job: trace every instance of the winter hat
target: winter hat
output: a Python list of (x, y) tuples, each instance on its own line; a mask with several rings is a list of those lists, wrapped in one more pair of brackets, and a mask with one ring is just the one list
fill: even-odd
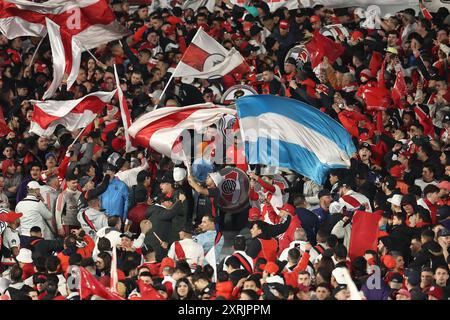
[(209, 177), (213, 180), (217, 188), (220, 184), (223, 180), (223, 178), (221, 174), (217, 172), (211, 172), (213, 173), (209, 173)]

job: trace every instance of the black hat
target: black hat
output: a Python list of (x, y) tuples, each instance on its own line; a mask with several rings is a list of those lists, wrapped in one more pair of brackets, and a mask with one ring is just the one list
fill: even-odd
[(366, 142), (364, 142), (360, 144), (359, 150), (363, 149), (364, 148), (369, 149), (367, 150), (372, 151), (371, 148), (370, 144)]
[(274, 46), (277, 41), (274, 37), (273, 37), (270, 36), (265, 39), (266, 48), (270, 50), (271, 50), (273, 46)]
[(415, 196), (411, 194), (406, 194), (408, 195), (403, 196), (401, 201), (401, 205), (403, 206), (409, 204), (416, 208), (417, 204), (417, 201)]
[(118, 169), (119, 169), (125, 164), (126, 160), (127, 159), (125, 159), (121, 157), (117, 159), (115, 163), (115, 165), (117, 168)]
[(417, 271), (413, 269), (405, 269), (405, 271), (404, 273), (408, 283), (413, 286), (417, 286), (419, 285), (421, 280), (420, 273)]
[(394, 178), (390, 176), (389, 176), (387, 177), (383, 180), (383, 181), (389, 190), (394, 190), (396, 187), (397, 183), (395, 179), (396, 178)]
[(187, 224), (183, 226), (180, 231), (187, 233), (192, 235), (194, 232), (192, 226), (188, 224)]
[(120, 237), (121, 238), (126, 237), (130, 239), (131, 240), (135, 239), (134, 238), (134, 234), (128, 231), (126, 232), (121, 234)]
[(323, 189), (319, 191), (318, 196), (319, 200), (322, 197), (326, 196), (330, 196), (330, 191), (327, 189)]
[(244, 49), (242, 50), (246, 53), (249, 53), (258, 51), (260, 47), (258, 46), (254, 46), (249, 43), (248, 43)]
[(399, 284), (403, 283), (403, 276), (399, 273), (394, 273), (392, 276), (390, 281), (395, 283)]
[(163, 176), (160, 181), (160, 183), (167, 183), (174, 184), (174, 181), (172, 172), (166, 172)]
[(290, 58), (286, 59), (285, 63), (287, 64), (291, 64), (295, 66), (296, 66), (296, 62), (295, 58), (291, 57), (288, 57)]
[(250, 34), (252, 37), (256, 35), (262, 31), (263, 30), (260, 26), (256, 25), (253, 25), (250, 30)]
[(438, 237), (445, 237), (450, 236), (450, 231), (448, 229), (444, 228), (444, 229), (439, 230), (437, 234)]
[(332, 293), (332, 295), (333, 297), (341, 291), (347, 289), (347, 285), (343, 284), (338, 285), (336, 288), (335, 287)]

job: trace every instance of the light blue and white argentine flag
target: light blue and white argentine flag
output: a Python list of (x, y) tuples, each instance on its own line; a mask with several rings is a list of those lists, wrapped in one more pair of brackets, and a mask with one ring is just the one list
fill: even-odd
[(244, 96), (236, 101), (240, 130), (245, 146), (246, 156), (249, 164), (262, 164), (288, 168), (311, 179), (320, 184), (325, 183), (328, 171), (333, 168), (344, 168), (350, 166), (350, 157), (356, 150), (350, 135), (343, 126), (327, 115), (311, 106), (293, 99), (269, 95)]

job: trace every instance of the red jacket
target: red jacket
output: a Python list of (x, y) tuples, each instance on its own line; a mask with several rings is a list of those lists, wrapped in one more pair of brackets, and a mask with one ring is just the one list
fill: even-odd
[(285, 233), (280, 236), (279, 241), (279, 252), (281, 252), (288, 247), (291, 242), (294, 241), (294, 235), (295, 231), (297, 228), (301, 228), (301, 222), (298, 217), (297, 215), (293, 215), (289, 226)]

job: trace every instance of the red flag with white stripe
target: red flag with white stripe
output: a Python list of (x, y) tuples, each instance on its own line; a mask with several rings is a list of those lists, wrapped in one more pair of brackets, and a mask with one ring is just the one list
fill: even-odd
[(122, 90), (120, 86), (120, 82), (118, 77), (116, 65), (114, 63), (114, 70), (116, 82), (117, 90), (122, 121), (123, 121), (125, 139), (126, 143), (126, 151), (127, 153), (135, 150), (137, 149), (132, 146), (132, 144), (129, 132), (129, 128), (131, 125), (131, 118), (127, 102), (125, 98)]
[(218, 78), (230, 73), (244, 73), (248, 71), (249, 67), (239, 52), (233, 47), (229, 52), (213, 38), (210, 36), (200, 28), (197, 32), (174, 72), (174, 77), (192, 77), (206, 79)]
[(172, 154), (172, 149), (179, 136), (184, 130), (191, 129), (203, 129), (219, 121), (224, 114), (230, 114), (235, 115), (236, 111), (232, 109), (218, 107), (211, 103), (207, 103), (183, 107), (166, 107), (155, 110), (145, 114), (136, 120), (129, 128), (130, 135), (134, 138), (135, 143), (147, 148), (149, 147), (162, 154), (170, 157)]
[(34, 105), (33, 117), (31, 123), (30, 131), (38, 135), (47, 137), (51, 136), (59, 124), (71, 131), (85, 127), (90, 124), (103, 109), (106, 105), (106, 103), (110, 102), (116, 93), (115, 90), (111, 92), (97, 92), (89, 94), (77, 100), (59, 101), (54, 100), (40, 101), (33, 100), (29, 101)]
[(116, 21), (113, 12), (105, 0), (51, 0), (44, 3), (36, 3), (24, 0), (8, 0), (0, 2), (0, 30), (10, 39), (20, 36), (37, 36), (41, 37), (48, 33), (52, 51), (54, 74), (52, 83), (44, 95), (44, 99), (52, 97), (62, 82), (65, 74), (67, 78), (68, 90), (76, 80), (80, 66), (82, 52), (99, 46), (104, 43), (119, 39), (130, 33)]

